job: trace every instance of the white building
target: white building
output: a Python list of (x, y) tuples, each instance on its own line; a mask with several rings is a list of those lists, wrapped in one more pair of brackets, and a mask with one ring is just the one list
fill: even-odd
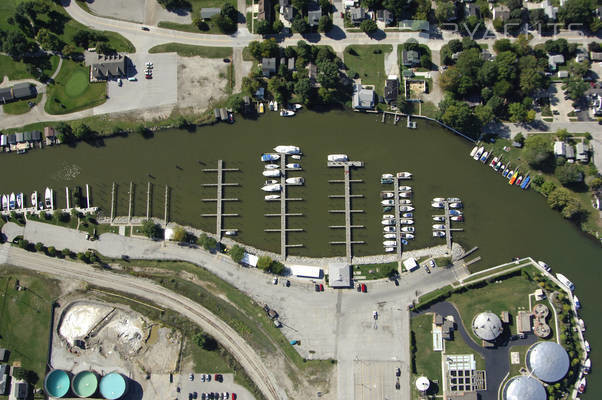
[(410, 272), (414, 270), (419, 268), (419, 266), (415, 258), (412, 257), (407, 259), (403, 262), (404, 268), (405, 270)]

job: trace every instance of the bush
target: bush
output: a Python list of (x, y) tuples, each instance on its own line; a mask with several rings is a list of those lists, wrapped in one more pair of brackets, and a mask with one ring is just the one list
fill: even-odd
[(149, 219), (144, 221), (141, 229), (144, 235), (152, 239), (156, 239), (160, 236), (161, 232), (161, 230), (160, 226), (152, 221), (152, 220)]
[(203, 233), (199, 237), (197, 241), (198, 244), (202, 246), (205, 250), (210, 251), (214, 250), (217, 246), (217, 242), (213, 237), (209, 237), (207, 234)]
[(572, 164), (565, 164), (565, 165), (558, 167), (555, 172), (556, 177), (558, 178), (562, 185), (567, 186), (578, 184), (583, 182), (584, 175), (579, 166)]
[(259, 256), (257, 264), (257, 268), (259, 268), (267, 272), (269, 272), (269, 270), (273, 261), (269, 256)]
[(215, 339), (211, 336), (205, 333), (197, 332), (193, 337), (193, 339), (194, 343), (205, 350), (212, 351), (217, 349), (217, 343)]
[(234, 245), (230, 250), (229, 254), (231, 258), (234, 262), (239, 263), (241, 262), (243, 258), (245, 253), (245, 249), (242, 247), (238, 245)]

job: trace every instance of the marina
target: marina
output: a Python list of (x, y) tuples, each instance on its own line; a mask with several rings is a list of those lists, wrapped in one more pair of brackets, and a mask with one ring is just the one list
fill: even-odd
[[(237, 198), (225, 198), (223, 195), (223, 188), (226, 186), (238, 186), (238, 183), (229, 182), (229, 183), (224, 182), (224, 172), (239, 172), (239, 168), (224, 168), (224, 163), (222, 159), (218, 160), (216, 169), (208, 169), (210, 168), (203, 169), (203, 172), (212, 173), (217, 173), (217, 183), (213, 184), (206, 183), (202, 186), (209, 187), (216, 186), (216, 198), (203, 198), (202, 201), (207, 202), (216, 202), (216, 214), (202, 214), (203, 217), (216, 217), (216, 231), (217, 241), (221, 240), (223, 233), (227, 231), (230, 232), (237, 232), (239, 229), (231, 228), (223, 228), (223, 217), (238, 217), (240, 214), (232, 213), (223, 213), (223, 202), (236, 202), (240, 200)], [(164, 218), (167, 222), (167, 217)], [(166, 199), (167, 197), (167, 191), (166, 193)]]
[[(463, 211), (456, 210), (463, 207), (460, 198), (434, 198), (432, 202), (432, 208), (444, 209), (444, 215), (433, 215), (433, 220), (436, 221), (443, 222), (443, 224), (433, 224), (433, 237), (443, 237), (445, 238), (448, 251), (451, 255), (452, 245), (452, 232), (463, 232), (464, 228), (452, 228), (452, 221), (464, 222)], [(471, 254), (476, 248), (470, 250)], [(473, 261), (473, 263), (479, 260)]]

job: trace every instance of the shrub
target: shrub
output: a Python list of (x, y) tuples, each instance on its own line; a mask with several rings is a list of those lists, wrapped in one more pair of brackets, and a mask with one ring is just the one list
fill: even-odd
[(238, 245), (234, 245), (230, 250), (230, 256), (233, 261), (237, 263), (241, 262), (244, 256), (245, 250), (244, 248)]

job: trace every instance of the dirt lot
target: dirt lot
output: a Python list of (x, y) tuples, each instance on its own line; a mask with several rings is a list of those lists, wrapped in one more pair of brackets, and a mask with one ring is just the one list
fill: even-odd
[(221, 59), (207, 59), (199, 57), (178, 57), (178, 68), (177, 72), (178, 88), (178, 107), (193, 107), (195, 112), (204, 110), (214, 102), (222, 99), (227, 96), (228, 72), (229, 64), (224, 63)]

